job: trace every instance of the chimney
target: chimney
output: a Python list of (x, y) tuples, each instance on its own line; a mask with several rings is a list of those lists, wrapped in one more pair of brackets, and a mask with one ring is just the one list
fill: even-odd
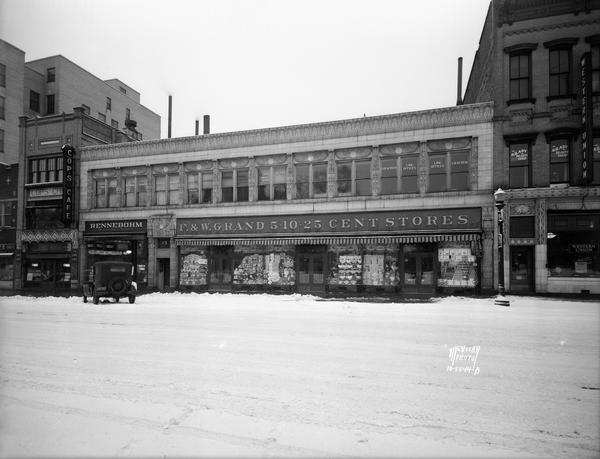
[(195, 135), (198, 136), (199, 134), (199, 120), (195, 120)]
[(172, 115), (172, 97), (173, 96), (169, 95), (168, 100), (168, 138), (171, 138)]
[(459, 56), (458, 61), (458, 70), (457, 91), (457, 105), (461, 105), (463, 104), (462, 95), (462, 64), (463, 58)]
[(209, 134), (210, 132), (210, 115), (204, 115), (203, 118), (203, 134)]

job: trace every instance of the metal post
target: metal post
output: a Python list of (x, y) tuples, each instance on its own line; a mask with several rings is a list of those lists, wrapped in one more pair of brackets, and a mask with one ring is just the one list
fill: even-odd
[(505, 200), (505, 193), (500, 187), (494, 194), (495, 204), (497, 209), (498, 225), (498, 231), (499, 239), (497, 243), (498, 245), (498, 289), (499, 297), (496, 297), (495, 304), (501, 306), (510, 306), (510, 301), (505, 298), (505, 283), (504, 260), (504, 224), (505, 220), (504, 216)]

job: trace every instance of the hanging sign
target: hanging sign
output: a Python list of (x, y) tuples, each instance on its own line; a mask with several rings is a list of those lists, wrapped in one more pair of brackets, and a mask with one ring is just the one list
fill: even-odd
[(74, 217), (74, 158), (75, 151), (73, 147), (67, 144), (62, 146), (63, 158), (63, 196), (62, 215), (62, 219), (65, 224), (68, 224), (72, 222)]
[(582, 151), (582, 184), (588, 184), (594, 180), (593, 173), (593, 115), (592, 92), (591, 52), (583, 53), (581, 60), (581, 77), (582, 99), (582, 107), (581, 111), (582, 115), (581, 121), (582, 127), (582, 141), (581, 145)]

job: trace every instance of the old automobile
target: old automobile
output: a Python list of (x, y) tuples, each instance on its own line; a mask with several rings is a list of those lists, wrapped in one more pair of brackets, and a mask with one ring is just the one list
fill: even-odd
[(137, 290), (137, 284), (132, 279), (134, 271), (133, 263), (116, 261), (101, 261), (94, 264), (90, 273), (90, 280), (83, 285), (83, 301), (87, 304), (88, 297), (92, 297), (93, 303), (98, 304), (101, 298), (114, 298), (117, 303), (121, 298), (127, 297), (130, 303), (134, 303), (136, 298)]

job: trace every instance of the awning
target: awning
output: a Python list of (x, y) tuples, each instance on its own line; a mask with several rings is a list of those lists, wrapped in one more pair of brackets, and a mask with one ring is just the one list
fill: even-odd
[(225, 239), (219, 238), (188, 238), (176, 239), (176, 245), (181, 246), (222, 246), (241, 245), (245, 246), (256, 245), (318, 245), (322, 244), (349, 245), (408, 243), (421, 243), (451, 241), (480, 241), (480, 233), (461, 233), (459, 234), (419, 234), (400, 236), (378, 236), (338, 237), (334, 236), (320, 237), (319, 236), (309, 237), (281, 238), (282, 237), (264, 238), (238, 238), (234, 239), (230, 238)]

